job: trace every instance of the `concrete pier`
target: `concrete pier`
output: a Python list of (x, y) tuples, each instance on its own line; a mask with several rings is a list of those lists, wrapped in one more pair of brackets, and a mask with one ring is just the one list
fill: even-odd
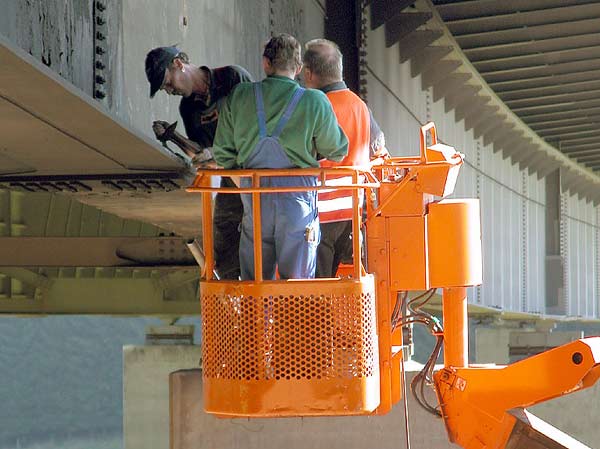
[[(404, 412), (402, 404), (397, 404), (391, 412), (384, 416), (252, 419), (221, 419), (205, 413), (202, 408), (202, 378), (200, 369), (178, 371), (170, 375), (171, 405), (171, 449), (213, 448), (228, 449), (272, 449), (284, 447), (288, 449), (365, 449), (369, 448), (386, 449), (405, 448), (405, 435)], [(411, 445), (412, 449), (448, 449), (456, 447), (448, 442), (442, 420), (433, 416), (417, 405), (413, 398), (409, 395), (409, 416)], [(418, 364), (409, 363), (408, 382), (421, 369)]]

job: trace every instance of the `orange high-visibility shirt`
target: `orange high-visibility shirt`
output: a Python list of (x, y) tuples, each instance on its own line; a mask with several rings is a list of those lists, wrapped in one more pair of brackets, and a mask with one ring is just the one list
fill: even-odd
[[(370, 159), (370, 116), (368, 108), (362, 99), (347, 88), (337, 90), (332, 90), (326, 93), (331, 103), (339, 124), (346, 135), (349, 143), (347, 156), (341, 162), (321, 161), (321, 167), (350, 166), (357, 166), (368, 167)], [(352, 219), (352, 190), (323, 190), (318, 193), (318, 205), (320, 222), (323, 223), (348, 220)], [(351, 176), (342, 176), (336, 177), (328, 176), (326, 184), (331, 185), (349, 184), (353, 181)], [(359, 191), (362, 204), (363, 191)]]

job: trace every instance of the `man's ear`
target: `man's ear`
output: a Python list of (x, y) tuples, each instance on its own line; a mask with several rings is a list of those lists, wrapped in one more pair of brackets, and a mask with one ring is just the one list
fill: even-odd
[(272, 66), (271, 62), (267, 57), (263, 56), (262, 61), (264, 73), (268, 75), (271, 73), (272, 73)]
[(295, 75), (296, 78), (302, 71), (303, 65), (301, 64), (300, 63), (297, 67)]
[(183, 69), (184, 64), (182, 60), (178, 58), (175, 58), (172, 63), (173, 63), (173, 65), (176, 69), (181, 70)]
[(304, 80), (311, 81), (313, 77), (313, 73), (312, 72), (308, 67), (304, 66)]

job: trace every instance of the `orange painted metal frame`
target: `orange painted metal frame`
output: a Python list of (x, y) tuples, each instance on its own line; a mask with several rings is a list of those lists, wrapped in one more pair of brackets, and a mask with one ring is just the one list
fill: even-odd
[(455, 367), (448, 365), (434, 375), (436, 390), (450, 441), (468, 449), (495, 449), (506, 448), (516, 422), (511, 410), (521, 409), (592, 386), (600, 376), (600, 337), (591, 337), (575, 341), (507, 366), (488, 366)]
[[(378, 369), (352, 379), (325, 377), (316, 382), (303, 378), (297, 383), (278, 384), (277, 376), (260, 380), (213, 376), (205, 384), (205, 402), (212, 413), (230, 416), (269, 416), (375, 414), (386, 414), (401, 397), (400, 364), (402, 338), (399, 329), (392, 329), (391, 315), (399, 290), (442, 288), (444, 327), (444, 368), (434, 375), (436, 392), (450, 440), (467, 449), (500, 449), (507, 446), (516, 421), (510, 411), (528, 406), (593, 385), (600, 377), (600, 337), (582, 339), (509, 366), (468, 366), (467, 287), (481, 283), (481, 269), (479, 207), (476, 200), (437, 202), (435, 196), (445, 196), (452, 191), (463, 156), (450, 147), (438, 143), (435, 124), (429, 123), (420, 129), (420, 155), (416, 157), (394, 157), (373, 165), (372, 172), (349, 168), (274, 170), (200, 170), (190, 192), (202, 192), (203, 240), (206, 256), (205, 278), (201, 283), (203, 307), (212, 308), (213, 321), (220, 319), (217, 309), (224, 300), (239, 307), (245, 297), (260, 297), (264, 306), (245, 316), (257, 325), (256, 342), (267, 336), (264, 310), (271, 314), (271, 298), (290, 296), (298, 311), (291, 314), (296, 321), (282, 331), (287, 336), (306, 325), (297, 323), (304, 315), (298, 301), (311, 301), (315, 308), (308, 316), (318, 316), (319, 301), (349, 293), (365, 298), (374, 293), (376, 305), (376, 337), (363, 327), (349, 332), (333, 331), (339, 335), (366, 335), (364, 346), (377, 345)], [(360, 240), (353, 241), (354, 259), (353, 278), (288, 281), (263, 281), (262, 276), (262, 257), (260, 244), (254, 247), (256, 280), (243, 282), (216, 282), (213, 277), (212, 192), (252, 194), (255, 242), (261, 242), (260, 193), (330, 189), (353, 189), (353, 234), (359, 235), (361, 224), (357, 189), (373, 189), (373, 195), (367, 197), (366, 239), (368, 275), (360, 262)], [(260, 178), (267, 176), (295, 176), (301, 174), (319, 176), (322, 186), (311, 188), (260, 188)], [(215, 176), (251, 177), (253, 186), (236, 189), (210, 187), (210, 177)], [(326, 175), (352, 175), (352, 184), (334, 187), (325, 185)], [(225, 338), (210, 334), (203, 343), (216, 351)], [(444, 257), (455, 255), (454, 265), (446, 270)], [(271, 365), (263, 360), (255, 362), (266, 373)], [(419, 264), (404, 271), (398, 262)], [(300, 394), (298, 405), (288, 400), (295, 394)], [(210, 368), (217, 373), (232, 366)], [(311, 344), (309, 339), (289, 346)], [(209, 331), (218, 334), (218, 325)], [(425, 142), (429, 132), (432, 143)], [(261, 353), (260, 343), (254, 352)], [(245, 368), (254, 366), (248, 361)]]
[[(261, 193), (307, 190), (340, 189), (353, 189), (353, 235), (359, 235), (361, 224), (358, 189), (372, 189), (373, 193), (366, 205), (367, 214), (366, 225), (367, 233), (368, 265), (376, 280), (377, 328), (379, 366), (379, 405), (375, 412), (379, 414), (387, 413), (401, 397), (400, 368), (402, 339), (400, 329), (392, 330), (390, 318), (399, 290), (406, 290), (405, 286), (391, 286), (390, 273), (402, 273), (401, 267), (393, 263), (389, 245), (400, 235), (389, 228), (388, 219), (395, 217), (426, 217), (417, 228), (402, 229), (401, 233), (426, 235), (426, 220), (428, 204), (434, 201), (434, 194), (445, 192), (448, 174), (452, 168), (462, 165), (462, 156), (449, 147), (451, 156), (444, 155), (426, 146), (426, 135), (430, 132), (432, 145), (437, 145), (437, 137), (434, 124), (429, 124), (421, 129), (420, 139), (421, 145), (419, 157), (390, 158), (366, 171), (347, 167), (339, 167), (326, 169), (260, 170), (200, 170), (194, 183), (187, 191), (203, 193), (203, 243), (207, 254), (205, 272), (206, 280), (201, 285), (203, 290), (212, 291), (214, 260), (213, 254), (211, 192), (232, 193), (248, 193), (253, 196), (254, 230), (254, 242), (261, 242), (260, 197)], [(321, 186), (310, 188), (294, 188), (260, 187), (260, 178), (270, 176), (296, 176), (300, 174), (318, 176), (321, 181)], [(262, 257), (260, 244), (254, 246), (256, 281), (236, 283), (242, 294), (262, 285), (266, 287), (270, 284), (261, 278)], [(251, 178), (252, 187), (234, 188), (211, 187), (210, 178), (214, 175)], [(361, 250), (359, 239), (353, 239), (354, 264), (352, 268), (354, 280), (364, 280), (365, 271), (360, 262)], [(325, 181), (328, 174), (352, 176), (352, 183), (347, 185), (326, 186)], [(316, 294), (323, 292), (326, 285), (323, 280), (306, 281), (312, 285)], [(352, 414), (348, 409), (340, 410), (332, 402), (330, 414)], [(256, 416), (273, 416), (264, 408), (259, 407)], [(420, 270), (427, 272), (427, 257), (420, 261)], [(298, 409), (297, 414), (303, 414), (307, 411)], [(430, 288), (425, 282), (421, 288)], [(218, 405), (212, 412), (218, 413)], [(287, 416), (294, 411), (286, 410)], [(230, 411), (225, 414), (236, 414)]]
[[(426, 290), (432, 287), (429, 281), (429, 252), (434, 251), (442, 252), (444, 248), (428, 248), (428, 223), (429, 205), (436, 202), (435, 195), (446, 193), (449, 173), (459, 167), (463, 161), (462, 155), (450, 147), (438, 144), (434, 123), (429, 123), (420, 130), (420, 155), (416, 157), (393, 157), (373, 166), (374, 174), (380, 181), (378, 204), (368, 203), (366, 225), (367, 229), (368, 267), (377, 280), (378, 328), (380, 354), (381, 388), (381, 402), (376, 414), (386, 414), (401, 398), (401, 374), (402, 340), (401, 329), (392, 329), (390, 318), (399, 291)], [(466, 326), (458, 336), (457, 347), (463, 347), (466, 337)], [(431, 137), (431, 145), (426, 144), (427, 132)], [(473, 267), (465, 266), (463, 271), (469, 272)]]
[[(361, 226), (358, 189), (378, 189), (379, 183), (369, 171), (344, 167), (326, 169), (200, 170), (193, 185), (187, 191), (202, 193), (203, 228), (203, 243), (206, 253), (203, 279), (200, 284), (203, 315), (204, 404), (207, 412), (222, 416), (247, 417), (345, 415), (371, 414), (380, 403), (380, 382), (376, 325), (376, 307), (373, 275), (367, 275), (361, 263), (360, 239), (353, 239), (352, 278), (273, 281), (262, 279), (261, 216), (261, 195), (265, 193), (334, 189), (353, 190), (353, 235), (359, 235)], [(239, 282), (214, 280), (212, 211), (212, 192), (251, 194), (253, 199), (255, 280)], [(321, 185), (314, 187), (260, 187), (263, 177), (310, 175), (319, 177)], [(251, 186), (242, 188), (211, 187), (211, 176), (247, 177), (252, 180)], [(352, 183), (328, 187), (325, 182), (328, 175), (351, 175)], [(333, 337), (331, 346), (322, 347), (322, 333)], [(320, 351), (316, 361), (307, 360), (303, 354)], [(270, 360), (273, 343), (280, 349), (275, 358)], [(292, 334), (294, 344), (283, 344)], [(318, 319), (326, 314), (329, 318), (324, 321)], [(298, 339), (298, 331), (307, 338)], [(247, 374), (254, 371), (260, 372), (257, 376)], [(253, 367), (248, 367), (248, 360), (253, 360)], [(318, 359), (325, 365), (318, 368)], [(286, 377), (281, 372), (294, 374)], [(248, 335), (248, 329), (256, 329)]]

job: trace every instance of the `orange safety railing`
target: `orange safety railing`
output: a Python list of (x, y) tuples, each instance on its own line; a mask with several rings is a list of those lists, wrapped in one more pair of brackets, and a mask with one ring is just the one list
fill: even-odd
[[(353, 190), (353, 211), (352, 215), (353, 229), (353, 235), (359, 235), (361, 224), (359, 197), (358, 190), (369, 188), (378, 188), (380, 184), (370, 171), (349, 167), (336, 167), (324, 169), (255, 169), (233, 170), (198, 170), (196, 180), (186, 191), (203, 193), (202, 203), (203, 223), (203, 243), (205, 254), (205, 266), (206, 280), (212, 280), (214, 267), (212, 216), (212, 201), (210, 193), (214, 192), (223, 193), (243, 193), (252, 194), (253, 214), (254, 264), (255, 282), (262, 282), (262, 246), (260, 245), (262, 232), (260, 193), (295, 192), (321, 190)], [(260, 187), (261, 179), (276, 176), (317, 176), (320, 182), (318, 186), (312, 187), (301, 186), (295, 187)], [(249, 187), (212, 187), (211, 180), (213, 176), (223, 176), (235, 178), (251, 178), (253, 184)], [(354, 278), (359, 279), (362, 273), (360, 239), (353, 239)], [(327, 175), (344, 176), (352, 176), (352, 183), (343, 185), (326, 185)]]

